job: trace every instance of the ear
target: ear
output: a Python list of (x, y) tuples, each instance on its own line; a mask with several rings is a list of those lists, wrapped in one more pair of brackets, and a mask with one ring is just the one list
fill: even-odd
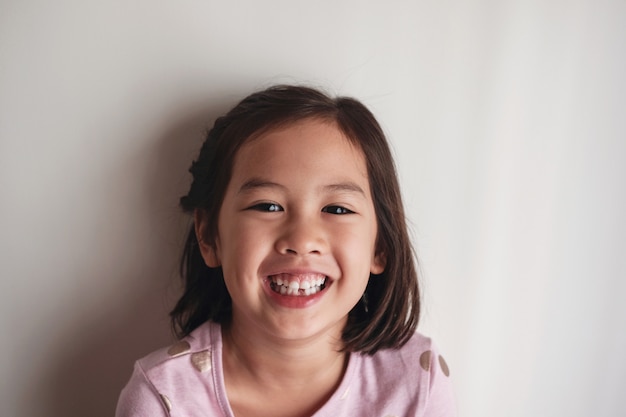
[(382, 273), (384, 270), (386, 266), (386, 256), (384, 252), (377, 252), (373, 258), (372, 261), (370, 268), (370, 273), (374, 275), (378, 275)]
[(218, 251), (217, 242), (208, 242), (205, 240), (206, 236), (207, 224), (206, 216), (204, 211), (200, 209), (195, 209), (193, 214), (195, 233), (201, 253), (206, 265), (213, 268), (220, 266), (221, 262)]

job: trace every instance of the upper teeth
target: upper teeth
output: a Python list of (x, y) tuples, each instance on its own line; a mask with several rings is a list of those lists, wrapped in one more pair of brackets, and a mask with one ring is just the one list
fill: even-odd
[(326, 278), (319, 276), (316, 278), (307, 277), (301, 280), (296, 277), (288, 278), (289, 277), (272, 276), (271, 279), (274, 284), (276, 284), (275, 290), (284, 295), (309, 295), (314, 294), (321, 290), (321, 287), (324, 283)]

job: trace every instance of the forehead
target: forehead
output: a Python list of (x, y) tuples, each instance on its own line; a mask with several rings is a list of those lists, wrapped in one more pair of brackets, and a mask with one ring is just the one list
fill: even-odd
[(282, 178), (286, 180), (299, 174), (305, 172), (310, 176), (310, 181), (320, 181), (343, 178), (368, 182), (365, 158), (361, 149), (342, 132), (334, 122), (314, 119), (307, 119), (266, 131), (248, 140), (237, 152), (234, 161), (232, 181), (248, 176), (269, 176)]

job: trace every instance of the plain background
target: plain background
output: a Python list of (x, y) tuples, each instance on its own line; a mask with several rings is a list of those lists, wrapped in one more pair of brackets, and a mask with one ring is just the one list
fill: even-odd
[(450, 364), (462, 417), (536, 416), (613, 417), (626, 414), (626, 220), (626, 3), (622, 0), (305, 1), (179, 1), (5, 0), (0, 1), (0, 415), (10, 417), (103, 417), (113, 415), (118, 393), (130, 375), (133, 360), (171, 341), (167, 317), (178, 290), (177, 261), (187, 221), (176, 205), (189, 183), (187, 169), (213, 119), (251, 91), (281, 82), (305, 83), (360, 98), (375, 112), (393, 145), (422, 272), (425, 308), (421, 331), (434, 337)]

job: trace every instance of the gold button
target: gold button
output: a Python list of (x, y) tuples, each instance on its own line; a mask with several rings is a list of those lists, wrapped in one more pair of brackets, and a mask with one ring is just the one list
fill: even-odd
[(431, 351), (429, 350), (422, 353), (419, 360), (420, 364), (420, 365), (425, 371), (429, 371), (430, 370), (431, 358)]
[(193, 365), (198, 371), (203, 372), (209, 371), (212, 367), (211, 362), (211, 353), (208, 349), (200, 352), (194, 353), (191, 356), (191, 361)]
[(190, 345), (187, 341), (183, 340), (182, 340), (173, 345), (168, 349), (167, 353), (171, 356), (176, 356), (186, 352), (190, 350)]

